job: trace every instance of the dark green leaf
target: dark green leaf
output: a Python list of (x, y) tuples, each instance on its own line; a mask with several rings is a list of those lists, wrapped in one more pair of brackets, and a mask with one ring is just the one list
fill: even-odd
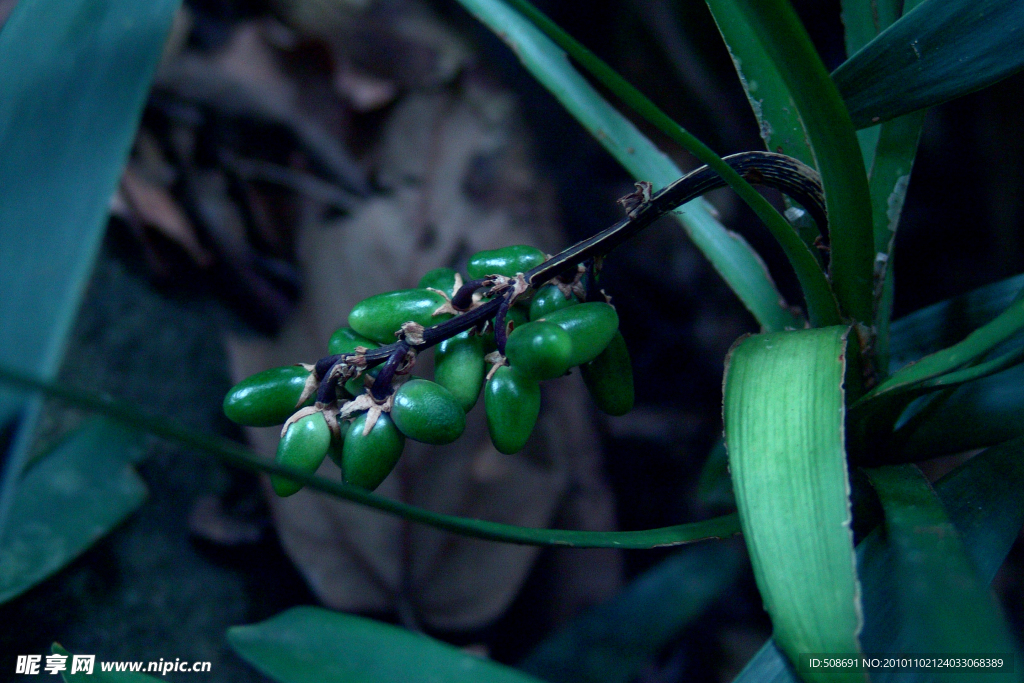
[(6, 602), (50, 576), (80, 554), (137, 508), (146, 498), (146, 487), (130, 465), (139, 448), (137, 435), (104, 420), (97, 419), (91, 421), (57, 446), (52, 453), (31, 467), (19, 484), (6, 531), (0, 544), (0, 602)]
[(855, 320), (867, 323), (873, 320), (872, 275), (874, 256), (868, 184), (861, 151), (846, 109), (793, 8), (784, 0), (713, 0), (708, 6), (717, 7), (716, 16), (733, 16), (742, 19), (780, 75), (800, 116), (822, 179), (829, 219), (830, 267), (832, 285), (842, 312)]
[[(764, 605), (772, 619), (775, 641), (794, 659), (801, 653), (859, 653), (858, 635), (861, 625), (860, 590), (855, 568), (847, 466), (844, 445), (844, 388), (848, 328), (833, 327), (748, 337), (732, 349), (727, 364), (724, 394), (725, 435), (735, 493), (745, 540)], [(808, 680), (834, 680), (825, 672), (815, 672)]]
[(228, 642), (240, 656), (262, 672), (280, 683), (475, 683), (539, 683), (537, 679), (515, 669), (501, 665), (420, 634), (372, 620), (312, 607), (296, 607), (256, 625), (232, 627), (228, 632)]
[(993, 445), (1024, 435), (1024, 367), (1018, 366), (999, 374), (958, 387), (904, 438), (898, 453), (902, 461), (916, 461)]
[[(1019, 439), (989, 449), (970, 460), (936, 483), (935, 490), (961, 538), (981, 582), (987, 584), (991, 582), (1024, 524), (1024, 439)], [(858, 573), (862, 580), (865, 624), (861, 639), (866, 651), (892, 653), (903, 639), (896, 598), (889, 581), (894, 571), (894, 557), (884, 535), (877, 529), (857, 546)], [(734, 683), (799, 683), (773, 639), (769, 640), (748, 664)], [(873, 680), (877, 683), (896, 679), (874, 674)]]
[(851, 409), (857, 411), (870, 411), (872, 402), (881, 404), (888, 398), (913, 390), (927, 382), (977, 361), (1010, 339), (1024, 328), (1024, 297), (1015, 300), (997, 317), (970, 333), (963, 341), (924, 357), (912, 365), (905, 366), (860, 399)]
[(892, 25), (833, 72), (833, 78), (849, 109), (854, 125), (862, 128), (969, 93), (996, 82), (1024, 68), (1024, 53), (1021, 36), (1024, 29), (1024, 4), (1016, 0), (927, 0)]
[(974, 330), (988, 323), (1006, 309), (1024, 288), (1024, 275), (1018, 275), (962, 295), (916, 311), (892, 323), (890, 344), (891, 362), (890, 370), (895, 371), (908, 363), (962, 341)]
[[(927, 653), (1010, 653), (1013, 649), (1009, 634), (985, 581), (981, 581), (957, 531), (928, 481), (914, 465), (902, 465), (866, 470), (885, 511), (885, 530), (896, 571), (890, 578), (891, 588), (897, 595), (906, 640), (900, 651)], [(999, 675), (996, 680), (1011, 678)]]
[(364, 489), (269, 463), (234, 441), (182, 427), (167, 418), (143, 413), (136, 406), (80, 389), (40, 381), (20, 373), (10, 371), (0, 366), (0, 381), (24, 389), (37, 390), (81, 408), (104, 415), (141, 431), (145, 431), (210, 454), (228, 464), (248, 470), (280, 475), (300, 482), (305, 486), (394, 515), (464, 535), (496, 541), (546, 546), (631, 548), (636, 549), (678, 545), (714, 538), (726, 538), (739, 533), (739, 521), (735, 514), (669, 527), (639, 531), (599, 532), (529, 528), (437, 513), (370, 493)]
[(582, 614), (538, 645), (518, 667), (529, 673), (553, 683), (628, 683), (689, 622), (696, 618), (734, 582), (743, 558), (740, 548), (732, 543), (715, 543), (681, 550), (640, 576), (611, 600)]
[(53, 643), (50, 651), (54, 654), (63, 655), (68, 658), (66, 662), (66, 670), (60, 673), (64, 683), (152, 683), (161, 680), (141, 673), (129, 672), (103, 672), (98, 662), (94, 662), (92, 673), (77, 672), (71, 675), (72, 661), (73, 655), (66, 650), (58, 643)]

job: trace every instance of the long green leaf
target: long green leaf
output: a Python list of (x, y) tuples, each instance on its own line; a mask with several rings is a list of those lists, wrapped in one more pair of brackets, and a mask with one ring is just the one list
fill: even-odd
[(929, 355), (911, 365), (904, 367), (863, 397), (854, 405), (854, 409), (868, 409), (871, 403), (880, 399), (913, 389), (927, 381), (958, 369), (980, 358), (1008, 340), (1024, 328), (1024, 297), (1014, 301), (996, 318), (973, 332), (964, 340), (952, 346)]
[[(725, 435), (733, 481), (744, 536), (765, 607), (772, 619), (775, 639), (794, 662), (800, 653), (859, 653), (858, 634), (861, 626), (860, 589), (855, 569), (848, 476), (844, 446), (844, 385), (848, 328), (836, 327), (815, 330), (759, 335), (745, 339), (732, 349), (726, 370), (724, 404)], [(819, 672), (808, 677), (814, 681), (851, 680), (850, 675)]]
[(874, 256), (869, 193), (862, 155), (846, 108), (797, 16), (786, 0), (712, 0), (709, 5), (718, 7), (716, 15), (729, 13), (742, 18), (780, 74), (802, 119), (822, 179), (828, 212), (831, 253), (830, 269), (833, 288), (843, 313), (856, 321), (869, 323), (873, 320), (872, 279)]
[(236, 653), (263, 673), (280, 683), (516, 683), (539, 683), (538, 679), (522, 672), (406, 629), (360, 617), (313, 607), (296, 607), (258, 624), (234, 627), (228, 630), (228, 641)]
[(1021, 48), (1021, 33), (1024, 28), (1024, 5), (1017, 0), (927, 0), (896, 22), (833, 72), (833, 78), (849, 109), (854, 125), (862, 128), (972, 92), (1003, 79), (1024, 68), (1024, 52)]
[(901, 428), (896, 435), (900, 442), (900, 449), (897, 454), (901, 461), (917, 461), (994, 445), (1024, 435), (1024, 367), (1019, 365), (1002, 373), (964, 385), (958, 388), (909, 433), (903, 433)]
[(66, 665), (66, 670), (60, 672), (64, 683), (154, 683), (160, 679), (137, 672), (103, 672), (99, 665), (94, 662), (92, 673), (80, 671), (74, 674), (70, 673), (72, 667), (73, 655), (57, 643), (53, 643), (51, 649), (52, 654), (67, 656)]
[(732, 2), (719, 0), (709, 0), (707, 4), (722, 36), (759, 125), (761, 136), (768, 150), (786, 154), (799, 159), (814, 169), (817, 165), (804, 122), (786, 83), (776, 64), (769, 56), (752, 28)]
[[(936, 482), (935, 490), (958, 532), (982, 583), (990, 583), (1019, 534), (1024, 520), (1024, 439), (1019, 439), (988, 449)], [(890, 583), (895, 570), (895, 559), (884, 534), (877, 530), (867, 536), (857, 547), (858, 573), (862, 580), (865, 624), (861, 639), (866, 651), (893, 654), (904, 639), (902, 622), (898, 617), (898, 601)], [(798, 683), (798, 679), (774, 641), (770, 639), (750, 661), (734, 683)], [(872, 677), (874, 683), (895, 683), (898, 676), (875, 672)]]
[(759, 217), (782, 248), (794, 270), (805, 296), (810, 320), (813, 326), (837, 324), (841, 322), (836, 300), (814, 253), (812, 243), (805, 243), (778, 211), (744, 179), (712, 150), (662, 111), (649, 99), (594, 54), (564, 31), (526, 0), (504, 0), (536, 25), (557, 45), (563, 49), (612, 92), (660, 130), (718, 173), (723, 179)]
[(143, 413), (133, 405), (81, 389), (44, 382), (0, 367), (0, 381), (25, 389), (37, 390), (81, 408), (95, 412), (140, 430), (186, 445), (214, 456), (228, 464), (248, 470), (280, 475), (299, 481), (313, 489), (407, 519), (464, 535), (489, 540), (540, 546), (593, 547), (636, 549), (680, 545), (702, 540), (726, 538), (739, 533), (739, 521), (735, 514), (679, 525), (640, 531), (603, 532), (529, 528), (437, 513), (370, 493), (363, 489), (277, 465), (261, 459), (251, 451), (228, 439), (185, 428), (164, 417)]
[(1018, 275), (916, 311), (892, 323), (891, 330), (891, 372), (926, 355), (933, 353), (962, 341), (974, 330), (990, 322), (1006, 309), (1024, 289), (1024, 275)]
[[(539, 29), (499, 0), (459, 0), (462, 5), (506, 42), (523, 64), (604, 147), (633, 177), (651, 182), (656, 189), (666, 186), (684, 174), (680, 169), (627, 119), (607, 103), (595, 89), (569, 63), (565, 53), (551, 42)], [(684, 206), (676, 215), (688, 236), (766, 330), (779, 330), (802, 326), (787, 308), (780, 304), (781, 298), (758, 256), (742, 239), (728, 231), (709, 214), (704, 201), (693, 201)]]
[[(62, 355), (64, 342), (83, 292), (103, 232), (110, 198), (116, 188), (161, 51), (180, 0), (21, 0), (0, 31), (0, 188), (0, 363), (45, 379), (54, 378)], [(0, 537), (5, 533), (7, 517), (31, 442), (41, 403), (37, 398), (26, 413), (5, 464), (0, 500)], [(0, 423), (7, 420), (23, 399), (0, 390)]]
[(611, 600), (585, 612), (539, 644), (519, 666), (523, 671), (553, 683), (629, 683), (685, 625), (697, 617), (733, 583), (743, 562), (740, 548), (730, 543), (717, 543), (697, 546), (679, 551), (640, 576)]
[[(958, 532), (949, 519), (939, 499), (924, 475), (913, 464), (866, 470), (885, 512), (885, 531), (895, 559), (896, 573), (890, 578), (897, 594), (904, 630), (907, 634), (907, 651), (925, 653), (976, 653), (1005, 654), (1014, 651), (1008, 631), (985, 581), (979, 578)], [(997, 676), (995, 680), (1014, 679), (1011, 674)]]
[(29, 469), (19, 486), (9, 520), (8, 530), (0, 544), (0, 604), (17, 596), (61, 569), (141, 505), (147, 494), (146, 487), (130, 464), (136, 458), (139, 447), (136, 435), (106, 421), (97, 419), (91, 421), (57, 446), (52, 453)]

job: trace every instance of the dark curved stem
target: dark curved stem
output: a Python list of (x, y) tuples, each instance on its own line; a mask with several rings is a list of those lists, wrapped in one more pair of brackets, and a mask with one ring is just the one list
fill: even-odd
[[(558, 276), (574, 277), (578, 264), (601, 258), (675, 208), (709, 191), (726, 186), (720, 175), (704, 165), (654, 194), (649, 200), (633, 208), (625, 218), (597, 234), (570, 247), (524, 274), (528, 284), (535, 289)], [(817, 172), (800, 162), (784, 155), (767, 152), (747, 152), (725, 157), (725, 161), (749, 182), (769, 186), (781, 191), (804, 206), (827, 237), (827, 216), (821, 183)], [(404, 340), (365, 353), (366, 368), (386, 362), (390, 365), (394, 357), (395, 368), (409, 349), (421, 351), (495, 317), (506, 301), (505, 296), (499, 296), (445, 322), (425, 329), (422, 343), (413, 345)], [(471, 306), (473, 292), (494, 283), (489, 277), (466, 282), (452, 299), (453, 307), (461, 311)], [(385, 382), (380, 381), (388, 370), (386, 366), (375, 381), (372, 389), (376, 398), (383, 400), (377, 391), (389, 391), (394, 370), (390, 371)], [(327, 370), (337, 362), (343, 362), (347, 355), (322, 358), (316, 365), (318, 373), (322, 366)], [(496, 342), (500, 332), (495, 326)]]
[(507, 340), (506, 318), (511, 304), (511, 293), (508, 293), (501, 297), (502, 301), (498, 309), (493, 322), (494, 328), (495, 343), (500, 354), (504, 357)]
[(392, 349), (391, 353), (382, 369), (374, 380), (370, 390), (372, 395), (376, 400), (381, 401), (385, 400), (391, 392), (391, 387), (394, 376), (399, 366), (405, 358), (410, 348), (408, 344), (404, 339), (386, 348)]

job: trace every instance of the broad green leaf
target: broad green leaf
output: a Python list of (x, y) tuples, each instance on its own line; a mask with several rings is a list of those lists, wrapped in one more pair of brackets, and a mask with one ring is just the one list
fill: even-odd
[[(1005, 654), (1014, 651), (1009, 633), (985, 581), (981, 581), (960, 536), (928, 481), (915, 465), (902, 465), (866, 470), (885, 512), (885, 531), (896, 569), (890, 580), (897, 595), (904, 631), (907, 637), (906, 651), (926, 653), (978, 653)], [(1013, 675), (998, 675), (995, 680), (1013, 680)]]
[[(23, 0), (17, 3), (0, 33), (0, 207), (0, 363), (46, 380), (54, 377), (103, 232), (109, 203), (122, 171), (160, 54), (180, 0)], [(41, 404), (38, 398), (31, 403), (6, 460), (0, 500), (0, 537), (4, 534), (17, 483), (30, 446)], [(0, 424), (10, 418), (24, 399), (0, 390)]]
[[(951, 521), (959, 533), (980, 581), (985, 584), (990, 584), (1024, 524), (1024, 439), (1018, 439), (989, 449), (973, 458), (936, 483), (935, 490)], [(867, 536), (857, 547), (858, 573), (862, 581), (865, 624), (861, 639), (866, 651), (896, 653), (904, 639), (902, 623), (898, 617), (898, 602), (891, 583), (895, 568), (894, 554), (880, 529)], [(736, 679), (735, 683), (799, 683), (775, 641), (770, 638)], [(897, 677), (875, 673), (872, 677), (873, 683), (896, 683)]]
[(103, 672), (97, 659), (94, 663), (92, 673), (79, 672), (71, 674), (73, 655), (56, 642), (51, 645), (51, 653), (67, 657), (65, 670), (60, 672), (64, 683), (152, 683), (161, 680), (141, 673), (133, 672)]
[(228, 630), (228, 642), (241, 657), (263, 673), (281, 683), (475, 683), (539, 683), (538, 679), (510, 667), (504, 666), (418, 633), (369, 619), (313, 607), (295, 607), (258, 624), (234, 627)]
[[(772, 619), (775, 640), (793, 660), (801, 653), (859, 653), (858, 634), (861, 628), (860, 589), (855, 569), (848, 476), (844, 446), (844, 387), (848, 328), (830, 328), (750, 336), (733, 348), (727, 363), (724, 394), (725, 437), (742, 529), (764, 605)], [(863, 680), (861, 677), (820, 672), (808, 676), (808, 681)]]
[(837, 324), (841, 322), (837, 302), (813, 248), (813, 237), (805, 242), (775, 208), (727, 163), (712, 150), (659, 109), (654, 103), (585, 47), (569, 35), (526, 0), (505, 0), (505, 2), (531, 21), (555, 44), (563, 49), (614, 94), (664, 133), (718, 173), (721, 177), (748, 205), (762, 221), (782, 248), (795, 272), (804, 294), (809, 318), (814, 326)]
[[(635, 178), (650, 181), (657, 190), (684, 175), (680, 169), (627, 119), (607, 103), (586, 79), (570, 65), (565, 53), (551, 42), (539, 29), (499, 0), (459, 0), (462, 5), (506, 42), (523, 64), (604, 147)], [(742, 239), (728, 231), (709, 214), (704, 201), (694, 200), (683, 207), (675, 214), (689, 237), (765, 329), (778, 330), (801, 326), (785, 306), (780, 305), (781, 298), (757, 254)]]
[(1024, 52), (1021, 48), (1021, 32), (1024, 28), (1024, 5), (1018, 0), (926, 0), (893, 24), (839, 67), (833, 74), (833, 78), (849, 109), (854, 125), (862, 128), (975, 91), (1009, 76), (1024, 67)]
[(83, 409), (97, 413), (132, 427), (210, 454), (228, 464), (248, 470), (280, 475), (299, 481), (313, 489), (407, 519), (464, 535), (489, 540), (540, 546), (593, 547), (636, 549), (680, 545), (702, 540), (728, 538), (739, 533), (739, 520), (735, 514), (674, 526), (638, 531), (616, 531), (604, 532), (530, 528), (437, 513), (371, 493), (363, 489), (268, 462), (232, 440), (182, 427), (167, 418), (142, 412), (134, 405), (81, 389), (41, 381), (17, 372), (12, 372), (0, 366), (0, 382), (22, 389), (35, 390)]
[(79, 555), (141, 505), (147, 494), (146, 487), (129, 463), (137, 457), (138, 436), (102, 419), (94, 419), (55, 447), (52, 453), (32, 466), (19, 484), (9, 520), (8, 530), (0, 544), (0, 603), (7, 601), (49, 577)]
[(962, 341), (974, 330), (988, 323), (1009, 307), (1024, 287), (1024, 275), (1018, 275), (916, 311), (892, 323), (891, 330), (891, 371), (895, 371), (913, 361)]
[(681, 550), (637, 578), (612, 599), (585, 612), (539, 644), (519, 666), (523, 671), (553, 683), (629, 683), (685, 625), (695, 619), (733, 583), (743, 562), (741, 550), (730, 542), (697, 546)]
[(744, 22), (778, 72), (789, 93), (802, 121), (822, 179), (829, 219), (830, 269), (832, 285), (842, 313), (854, 320), (869, 324), (873, 320), (872, 277), (874, 257), (869, 194), (862, 154), (847, 111), (837, 91), (793, 9), (786, 0), (712, 0), (711, 6), (717, 7), (716, 16), (729, 14)]

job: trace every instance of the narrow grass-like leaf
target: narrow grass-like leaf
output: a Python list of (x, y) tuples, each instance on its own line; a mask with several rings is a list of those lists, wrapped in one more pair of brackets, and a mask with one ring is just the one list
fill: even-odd
[(1024, 275), (1018, 275), (916, 311), (892, 323), (890, 344), (891, 362), (890, 370), (895, 371), (907, 364), (964, 340), (972, 331), (990, 322), (1006, 309), (1024, 289)]
[(961, 342), (925, 357), (912, 365), (906, 366), (860, 399), (853, 408), (857, 410), (868, 409), (871, 403), (882, 398), (911, 390), (932, 379), (961, 368), (971, 362), (982, 357), (1024, 329), (1024, 297), (1015, 300), (996, 318), (973, 332)]
[[(859, 653), (858, 634), (861, 626), (860, 589), (855, 570), (848, 477), (844, 444), (844, 386), (848, 328), (831, 328), (759, 335), (742, 340), (731, 352), (726, 371), (724, 397), (725, 436), (742, 529), (764, 604), (772, 619), (775, 640), (793, 660), (801, 653)], [(823, 671), (809, 675), (808, 681), (864, 680), (860, 677)]]
[(730, 5), (730, 12), (742, 17), (781, 76), (803, 121), (823, 183), (829, 219), (830, 269), (833, 288), (843, 313), (856, 321), (869, 323), (873, 320), (872, 277), (874, 257), (869, 194), (862, 154), (845, 106), (793, 9), (786, 0), (713, 0), (719, 5)]
[[(460, 0), (461, 4), (507, 43), (523, 64), (604, 147), (635, 178), (651, 182), (656, 189), (666, 186), (683, 175), (680, 169), (627, 119), (605, 101), (589, 82), (570, 65), (565, 53), (551, 42), (537, 27), (499, 0)], [(710, 215), (703, 201), (693, 201), (681, 208), (676, 215), (688, 236), (766, 330), (779, 330), (800, 326), (799, 322), (787, 308), (780, 304), (781, 298), (759, 258), (746, 242), (729, 232)]]
[(1024, 68), (1024, 52), (1021, 48), (1021, 35), (1024, 30), (1024, 4), (1016, 0), (926, 0), (892, 25), (833, 72), (833, 78), (849, 109), (854, 125), (861, 128), (955, 98), (994, 83)]
[(612, 599), (585, 612), (539, 644), (518, 667), (524, 671), (552, 683), (629, 683), (685, 625), (697, 617), (733, 583), (743, 562), (740, 548), (729, 542), (703, 545), (681, 550), (637, 578)]
[[(891, 584), (897, 594), (909, 651), (924, 653), (976, 653), (1005, 654), (1014, 651), (1008, 631), (985, 581), (980, 580), (958, 533), (928, 481), (915, 465), (900, 465), (866, 470), (885, 511), (885, 530), (897, 571), (891, 578)], [(996, 680), (1014, 678), (1008, 675), (997, 676)]]
[(145, 674), (134, 672), (104, 672), (94, 659), (93, 671), (89, 673), (79, 671), (73, 674), (71, 672), (73, 664), (73, 655), (56, 642), (51, 645), (51, 653), (67, 657), (65, 670), (60, 672), (64, 683), (154, 683), (161, 680)]
[(147, 494), (146, 487), (130, 465), (139, 449), (137, 436), (100, 418), (89, 422), (55, 447), (52, 453), (31, 467), (20, 483), (0, 550), (0, 603), (9, 600), (54, 574), (98, 540), (142, 504)]
[(813, 168), (817, 166), (805, 126), (791, 93), (777, 67), (766, 51), (742, 13), (738, 12), (734, 3), (728, 0), (708, 0), (707, 4), (723, 38), (755, 116), (767, 149), (797, 158)]
[[(180, 0), (24, 0), (17, 3), (0, 33), (0, 198), (0, 363), (50, 380), (55, 376), (63, 351), (63, 347), (102, 236), (110, 200), (119, 179), (161, 51)], [(4, 534), (17, 483), (26, 458), (41, 403), (36, 399), (28, 411), (6, 459), (0, 499), (0, 537)], [(0, 390), (0, 422), (7, 420), (23, 399)]]
[(502, 665), (418, 633), (365, 618), (312, 607), (295, 607), (255, 625), (232, 627), (226, 637), (236, 653), (264, 674), (281, 683), (497, 683), (539, 683), (538, 679), (516, 669)]
[(901, 448), (894, 455), (904, 462), (922, 460), (994, 445), (1024, 435), (1024, 366), (1019, 365), (999, 374), (966, 384), (957, 388), (911, 430), (901, 427), (896, 434)]
[[(1024, 524), (1024, 439), (1017, 439), (989, 449), (973, 458), (936, 483), (935, 490), (951, 521), (959, 533), (981, 584), (990, 584)], [(858, 573), (862, 580), (865, 624), (861, 639), (866, 651), (894, 654), (905, 639), (902, 622), (898, 617), (898, 601), (891, 583), (895, 570), (895, 559), (883, 533), (876, 529), (857, 546)], [(798, 683), (798, 679), (774, 641), (770, 639), (750, 661), (734, 683)], [(874, 683), (896, 683), (898, 675), (875, 672), (872, 677)]]
[(12, 372), (0, 366), (0, 381), (22, 389), (35, 390), (135, 428), (210, 454), (228, 464), (248, 470), (283, 476), (325, 493), (410, 520), (464, 535), (487, 540), (540, 546), (591, 547), (634, 549), (681, 545), (702, 540), (727, 538), (739, 533), (739, 520), (735, 514), (680, 525), (640, 531), (618, 531), (604, 532), (530, 528), (437, 513), (370, 493), (364, 489), (305, 473), (297, 469), (279, 466), (265, 460), (230, 439), (185, 428), (164, 417), (144, 413), (133, 405), (81, 389), (41, 381), (17, 372)]
[(748, 205), (762, 221), (782, 248), (794, 270), (805, 296), (809, 317), (813, 326), (839, 324), (840, 320), (837, 301), (813, 251), (813, 239), (806, 242), (768, 201), (712, 150), (662, 111), (648, 98), (589, 50), (564, 31), (526, 0), (504, 0), (512, 7), (536, 25), (554, 44), (563, 49), (612, 92), (661, 131), (719, 174), (722, 178)]

